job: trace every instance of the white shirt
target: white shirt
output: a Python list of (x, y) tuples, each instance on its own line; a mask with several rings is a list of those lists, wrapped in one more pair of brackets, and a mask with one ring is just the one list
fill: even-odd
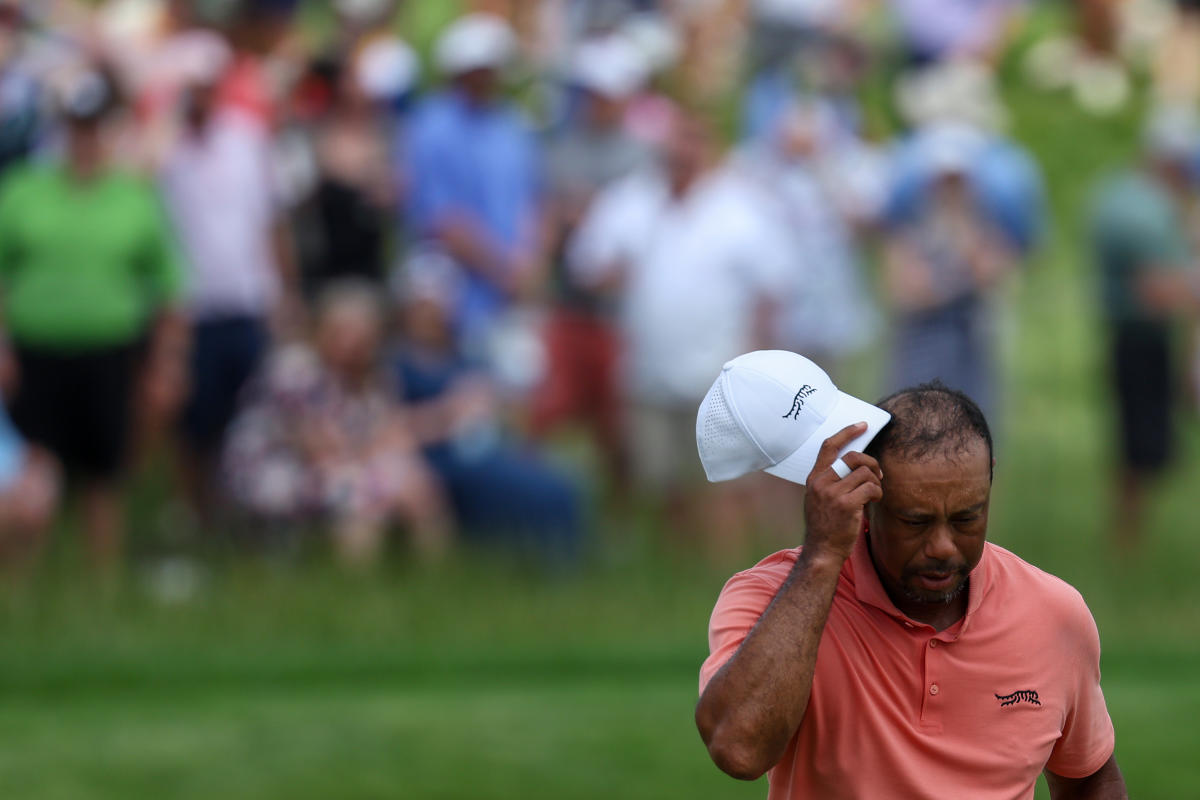
[(622, 323), (626, 341), (626, 387), (634, 400), (659, 405), (698, 404), (725, 362), (753, 348), (754, 313), (761, 299), (781, 294), (789, 279), (788, 240), (770, 215), (763, 213), (764, 198), (731, 172), (723, 168), (703, 178), (681, 199), (672, 198), (665, 176), (656, 171), (638, 172), (600, 192), (569, 246), (568, 258), (572, 271), (583, 285), (600, 283), (623, 269)]
[[(850, 170), (843, 169), (832, 175), (821, 175), (812, 165), (781, 159), (759, 146), (737, 154), (735, 165), (771, 199), (770, 209), (792, 239), (791, 252), (795, 279), (788, 284), (786, 296), (780, 298), (781, 312), (777, 319), (780, 345), (806, 355), (841, 357), (860, 350), (870, 343), (878, 327), (878, 318), (861, 273), (853, 233), (842, 206), (867, 207), (859, 198), (836, 198), (832, 190), (834, 178), (846, 177)], [(846, 192), (851, 181), (844, 180), (839, 188)], [(821, 160), (835, 163), (831, 155)]]
[(193, 316), (199, 319), (231, 315), (265, 316), (280, 291), (272, 237), (276, 209), (269, 134), (257, 123), (234, 111), (214, 117), (202, 138), (184, 134), (169, 156), (160, 175), (165, 200), (189, 268), (189, 305)]

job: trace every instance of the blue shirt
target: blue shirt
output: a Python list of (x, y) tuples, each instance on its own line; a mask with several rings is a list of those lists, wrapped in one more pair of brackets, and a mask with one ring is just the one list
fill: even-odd
[[(472, 104), (460, 92), (449, 90), (430, 96), (413, 111), (404, 149), (410, 180), (408, 218), (416, 239), (431, 238), (440, 222), (451, 215), (469, 216), (491, 236), (513, 252), (530, 243), (541, 192), (539, 143), (532, 130), (516, 108), (504, 103)], [(475, 273), (470, 274), (458, 308), (459, 323), (470, 323), (476, 315), (489, 315), (503, 307), (504, 299), (499, 289)]]

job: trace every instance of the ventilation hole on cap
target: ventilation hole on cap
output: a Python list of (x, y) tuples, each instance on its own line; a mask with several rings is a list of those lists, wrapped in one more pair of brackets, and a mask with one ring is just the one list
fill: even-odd
[(723, 448), (734, 447), (744, 444), (745, 438), (726, 402), (722, 387), (719, 383), (710, 395), (703, 426), (703, 437), (706, 443), (713, 447)]

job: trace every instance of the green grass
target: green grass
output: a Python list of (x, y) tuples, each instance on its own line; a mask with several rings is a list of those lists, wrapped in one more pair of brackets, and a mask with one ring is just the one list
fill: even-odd
[[(722, 776), (708, 761), (690, 720), (708, 613), (725, 576), (756, 557), (717, 569), (659, 545), (647, 520), (599, 519), (596, 554), (578, 573), (548, 575), (487, 553), (470, 553), (434, 570), (421, 570), (397, 558), (372, 575), (345, 575), (317, 557), (235, 559), (216, 552), (198, 558), (203, 574), (194, 598), (168, 603), (147, 588), (153, 553), (217, 550), (174, 543), (155, 528), (163, 478), (145, 474), (139, 482), (137, 555), (122, 581), (99, 587), (77, 566), (69, 534), (38, 575), (0, 590), (0, 795), (6, 798), (544, 798), (765, 797), (765, 783), (742, 784)], [(1200, 782), (1200, 593), (1200, 529), (1194, 517), (1194, 487), (1200, 484), (1200, 429), (1192, 416), (1185, 429), (1181, 465), (1159, 489), (1146, 547), (1135, 557), (1117, 558), (1108, 542), (1112, 448), (1089, 269), (1079, 243), (1080, 211), (1096, 178), (1132, 153), (1136, 127), (1133, 111), (1114, 121), (1094, 122), (1058, 96), (1038, 95), (1010, 86), (1015, 132), (1038, 152), (1050, 185), (1056, 231), (1012, 293), (1007, 331), (1007, 412), (1002, 419), (992, 539), (1075, 584), (1090, 602), (1102, 632), (1104, 683), (1132, 796), (1143, 799), (1193, 797)], [(443, 17), (414, 2), (426, 27)], [(853, 388), (870, 394), (877, 388), (864, 373)]]

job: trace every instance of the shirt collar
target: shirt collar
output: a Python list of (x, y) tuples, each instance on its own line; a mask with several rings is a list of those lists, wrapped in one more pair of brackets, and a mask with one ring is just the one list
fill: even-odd
[[(909, 627), (932, 627), (910, 618), (897, 608), (882, 585), (871, 558), (867, 542), (867, 534), (863, 533), (859, 538), (848, 562), (850, 568), (848, 575), (854, 587), (856, 597), (860, 603), (875, 607)], [(958, 622), (952, 628), (956, 628), (959, 636), (966, 631), (970, 621), (992, 588), (992, 545), (985, 543), (982, 558), (970, 574), (968, 590), (968, 606), (960, 627)]]

